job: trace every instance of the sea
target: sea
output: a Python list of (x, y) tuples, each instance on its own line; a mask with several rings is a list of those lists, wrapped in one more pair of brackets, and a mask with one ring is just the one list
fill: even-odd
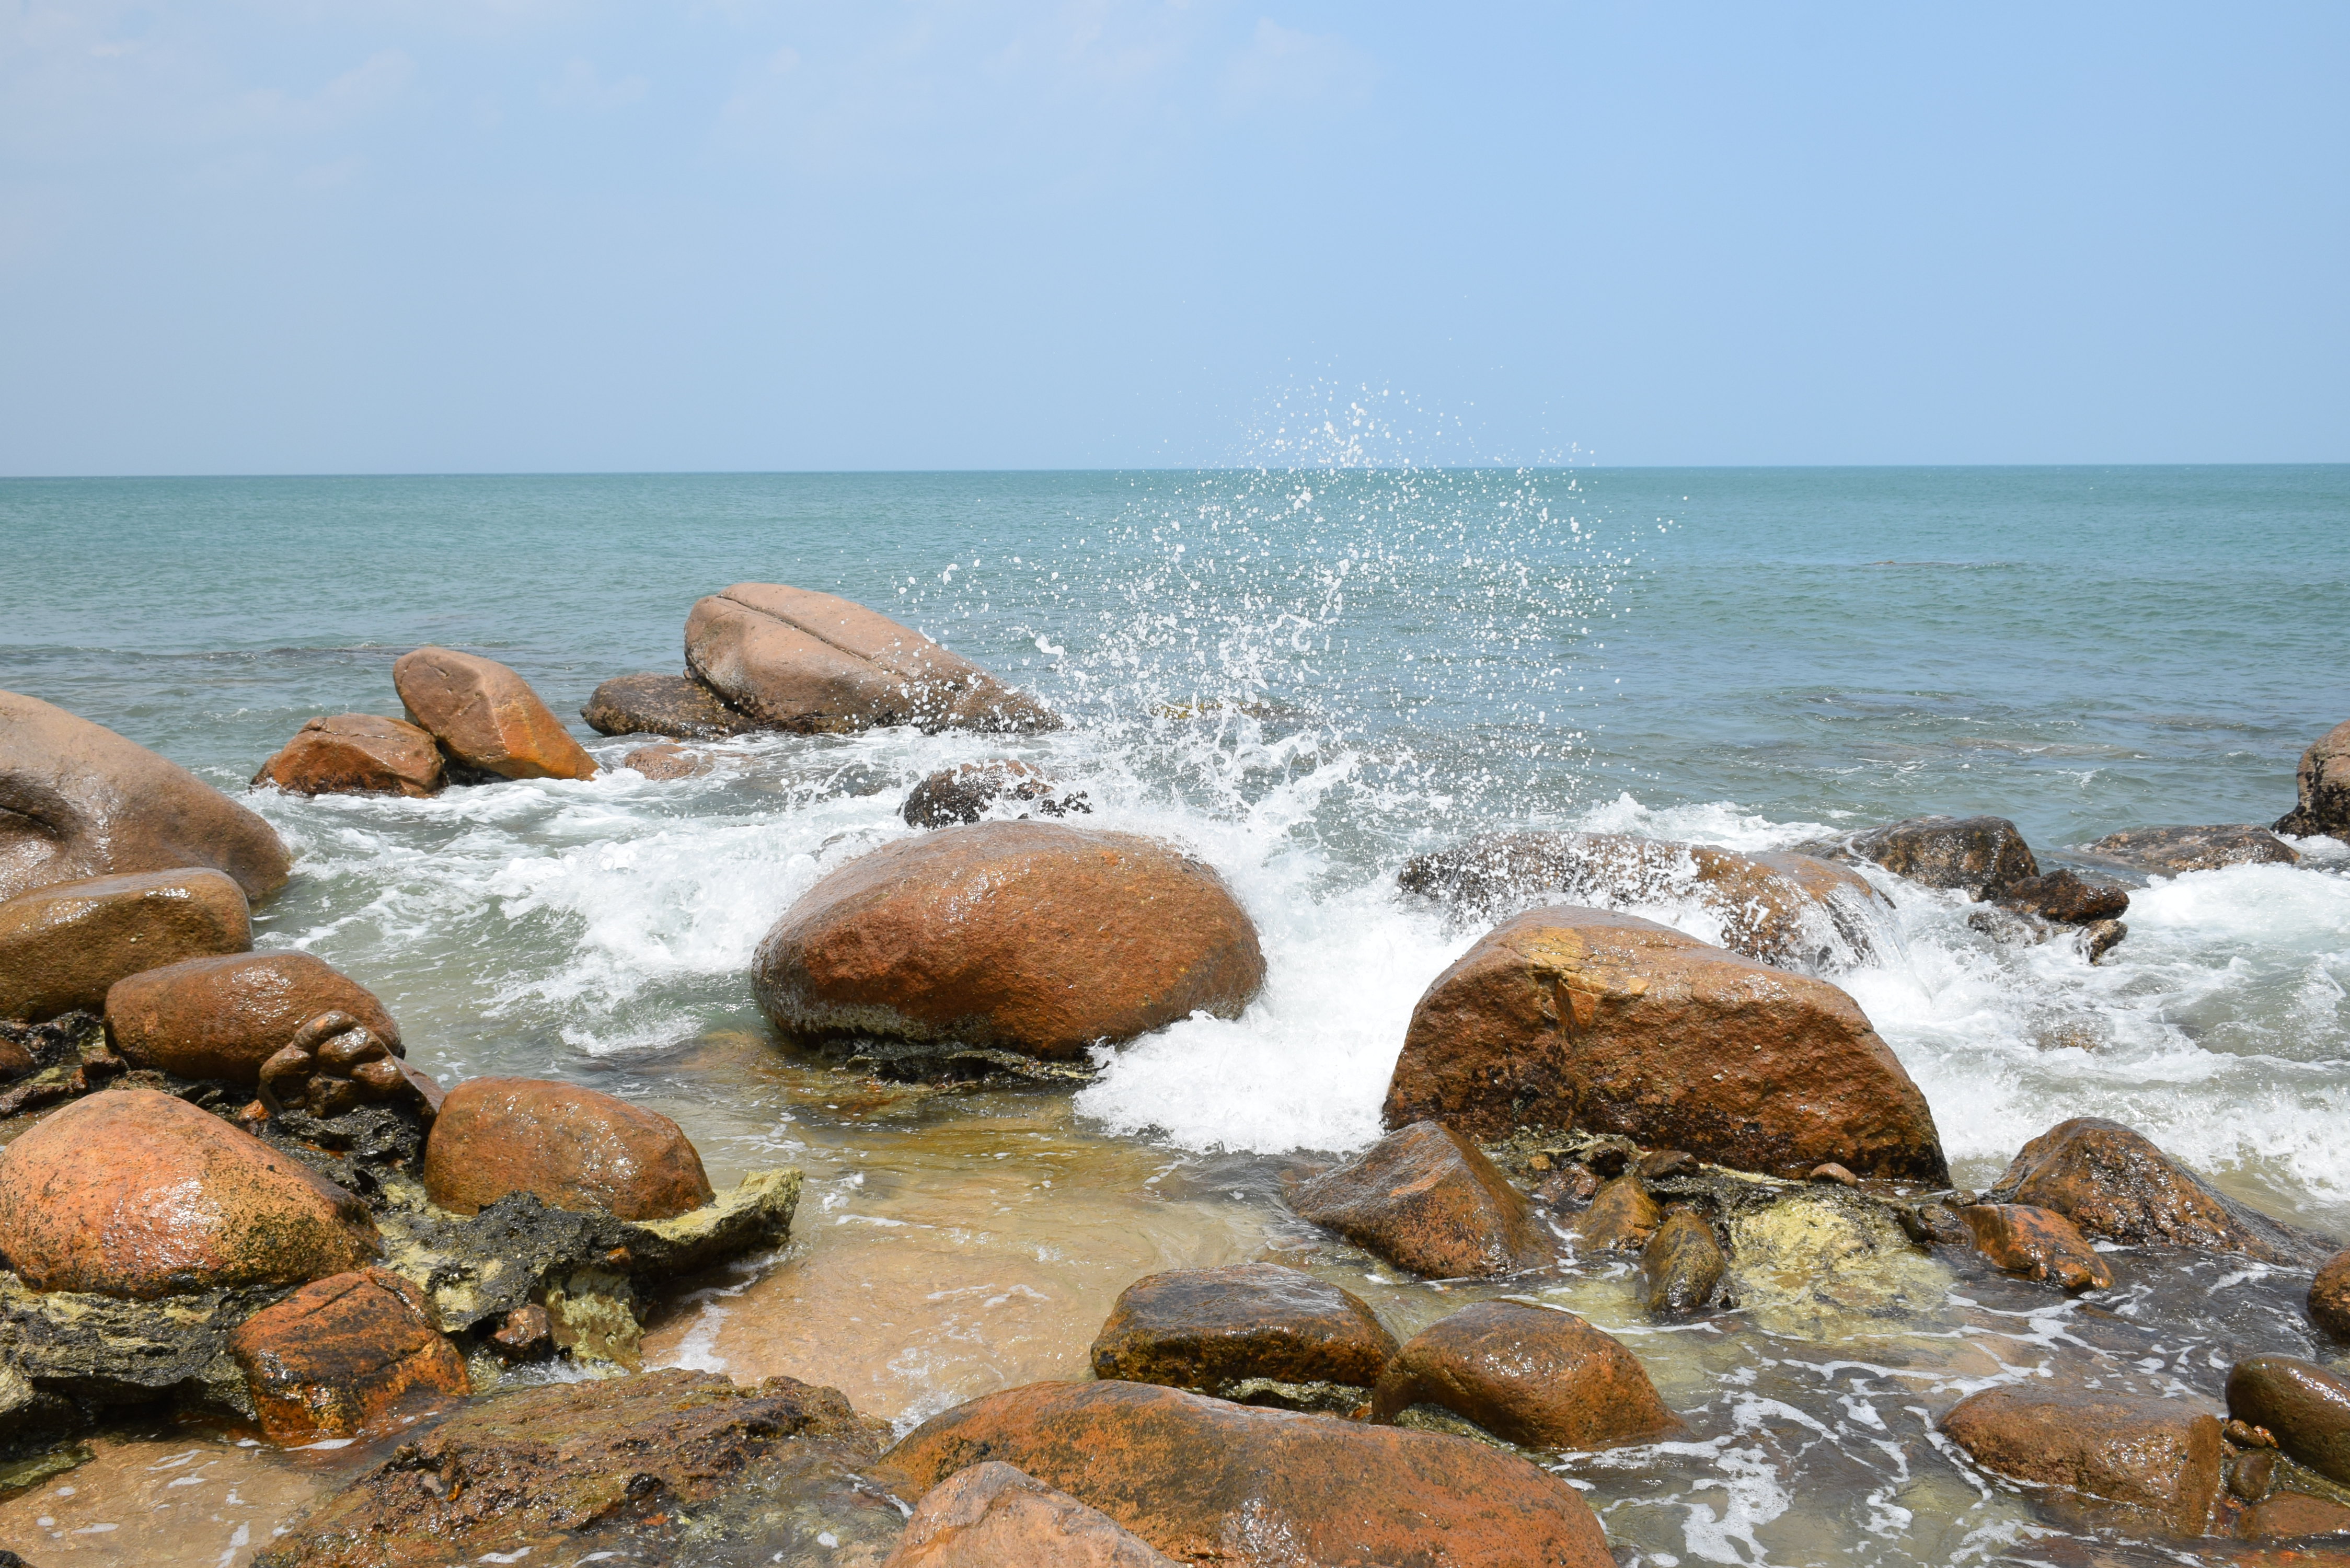
[[(54, 702), (163, 753), (261, 812), (296, 852), (293, 885), (257, 911), (256, 942), (317, 953), (380, 995), (426, 1071), (565, 1077), (641, 1100), (681, 1122), (719, 1179), (796, 1163), (810, 1181), (792, 1247), (681, 1292), (647, 1340), (647, 1362), (827, 1381), (902, 1428), (976, 1392), (1086, 1370), (1085, 1347), (1119, 1288), (1154, 1269), (1280, 1256), (1350, 1282), (1404, 1332), (1477, 1292), (1411, 1282), (1290, 1216), (1284, 1184), (1368, 1142), (1413, 1002), (1478, 934), (1397, 891), (1405, 860), (1492, 829), (1585, 828), (1762, 850), (1933, 811), (2012, 818), (2045, 865), (2127, 827), (2272, 821), (2294, 805), (2297, 757), (2350, 709), (2350, 466), (1773, 469), (1443, 468), (1389, 461), (1170, 472), (0, 480), (0, 686)], [(2094, 966), (2069, 942), (2014, 945), (1978, 928), (1961, 898), (1894, 881), (1868, 963), (1836, 973), (1926, 1093), (1960, 1183), (1987, 1187), (2027, 1138), (2076, 1115), (2128, 1123), (2237, 1197), (2304, 1227), (2350, 1233), (2350, 846), (2311, 838), (2303, 864), (2131, 877), (2127, 940)], [(2033, 1287), (1964, 1282), (1923, 1319), (1727, 1313), (1693, 1330), (1648, 1323), (1628, 1262), (1604, 1261), (1534, 1293), (1623, 1334), (1696, 1430), (1689, 1443), (1558, 1463), (1593, 1501), (1626, 1563), (1987, 1563), (2049, 1540), (2130, 1540), (2129, 1527), (2064, 1518), (1968, 1468), (1931, 1423), (1966, 1386), (2074, 1367), (2208, 1392), (2246, 1346), (2323, 1355), (2288, 1309), (2293, 1281), (2258, 1264), (2147, 1277), (2097, 1308)], [(822, 874), (900, 836), (905, 792), (932, 770), (999, 754), (1026, 758), (1085, 794), (1096, 826), (1174, 839), (1215, 865), (1260, 928), (1269, 982), (1239, 1020), (1197, 1017), (1097, 1056), (1087, 1085), (955, 1090), (868, 1081), (775, 1036), (754, 1003), (747, 970), (758, 939)], [(1052, 704), (1068, 727), (1034, 738), (882, 732), (728, 742), (705, 776), (648, 780), (577, 716), (604, 679), (682, 670), (682, 623), (695, 598), (745, 579), (839, 593), (908, 622)], [(588, 783), (498, 783), (415, 801), (246, 793), (255, 769), (312, 716), (399, 711), (390, 662), (423, 643), (482, 652), (521, 671), (607, 768)], [(1711, 937), (1703, 905), (1669, 899), (1636, 910)]]

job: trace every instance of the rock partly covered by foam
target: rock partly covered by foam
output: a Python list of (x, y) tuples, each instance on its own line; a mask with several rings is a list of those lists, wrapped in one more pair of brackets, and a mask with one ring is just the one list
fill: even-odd
[(984, 1397), (935, 1417), (904, 1438), (887, 1458), (923, 1487), (977, 1463), (998, 1459), (1099, 1510), (1170, 1557), (1194, 1563), (1260, 1561), (1275, 1542), (1285, 1561), (1338, 1565), (1410, 1564), (1419, 1568), (1613, 1568), (1604, 1534), (1586, 1503), (1561, 1480), (1516, 1457), (1456, 1438), (1315, 1415), (1239, 1406), (1175, 1389), (1117, 1382), (1033, 1385)]
[(411, 722), (430, 732), (460, 772), (504, 779), (588, 779), (598, 772), (597, 764), (518, 673), (494, 660), (443, 648), (427, 646), (404, 655), (393, 663), (393, 680)]
[(1871, 953), (1870, 914), (1885, 901), (1860, 875), (1814, 856), (1790, 853), (1739, 854), (1712, 846), (1677, 843), (1608, 834), (1559, 832), (1492, 835), (1409, 861), (1398, 879), (1406, 891), (1488, 915), (1514, 912), (1531, 902), (1565, 902), (1607, 908), (1695, 903), (1720, 923), (1725, 948), (1767, 962), (1823, 967), (1865, 959)]
[(1176, 1271), (1146, 1276), (1126, 1289), (1092, 1345), (1091, 1362), (1097, 1378), (1175, 1386), (1250, 1402), (1250, 1384), (1335, 1385), (1367, 1390), (1398, 1346), (1368, 1306), (1351, 1293), (1297, 1270), (1272, 1263), (1252, 1262), (1216, 1268)]
[(2230, 1417), (2270, 1432), (2284, 1453), (2336, 1483), (2350, 1485), (2350, 1380), (2314, 1363), (2284, 1355), (2258, 1355), (2238, 1362), (2230, 1370), (2225, 1394)]
[(1982, 1467), (2013, 1479), (2064, 1489), (2143, 1510), (2179, 1535), (2197, 1536), (2206, 1529), (2222, 1480), (2220, 1417), (2193, 1398), (2152, 1398), (2091, 1389), (2004, 1384), (1967, 1397), (1941, 1422), (1942, 1428)]
[(2302, 836), (2323, 835), (2350, 840), (2350, 721), (2345, 721), (2315, 742), (2303, 755), (2297, 772), (2299, 799), (2295, 808), (2276, 822), (2274, 831)]
[(1640, 1362), (1621, 1343), (1571, 1313), (1509, 1302), (1485, 1302), (1465, 1308), (1425, 1330), (1404, 1345), (1378, 1383), (1370, 1419), (1388, 1423), (1412, 1405), (1431, 1404), (1451, 1410), (1507, 1441), (1532, 1448), (1590, 1450), (1654, 1440), (1683, 1430), (1683, 1424), (1661, 1401)]
[(2246, 864), (2297, 864), (2303, 857), (2268, 828), (2247, 825), (2151, 827), (2116, 833), (2085, 846), (2088, 853), (2151, 872), (2174, 874)]
[(716, 740), (755, 732), (764, 727), (755, 719), (727, 705), (710, 688), (690, 677), (644, 673), (614, 678), (599, 684), (580, 714), (592, 729), (604, 735), (650, 733), (683, 740)]
[(186, 771), (114, 732), (34, 698), (0, 691), (0, 901), (55, 883), (115, 875), (201, 867), (215, 869), (234, 877), (250, 900), (264, 898), (286, 884), (291, 860), (268, 824)]
[(443, 761), (432, 736), (415, 724), (369, 714), (349, 713), (309, 720), (288, 744), (264, 763), (252, 783), (270, 784), (287, 793), (312, 795), (329, 794), (393, 794), (417, 798), (439, 793), (446, 782)]
[(435, 1120), (424, 1159), (424, 1186), (434, 1202), (457, 1213), (473, 1214), (513, 1192), (528, 1192), (554, 1208), (607, 1211), (627, 1220), (671, 1219), (710, 1203), (715, 1198), (695, 1147), (671, 1119), (610, 1096), (571, 1085), (525, 1078), (489, 1077), (468, 1080), (450, 1088)]
[(1432, 1117), (1482, 1138), (1502, 1140), (1520, 1127), (1619, 1133), (1645, 1146), (1672, 1147), (1721, 1165), (1796, 1177), (1831, 1160), (1859, 1175), (1946, 1182), (1948, 1170), (1926, 1100), (1850, 996), (1825, 981), (1773, 968), (1638, 918), (1567, 905), (1530, 911), (1496, 928), (1435, 981), (1416, 1006), (1383, 1107), (1388, 1126)]
[(264, 1431), (279, 1443), (351, 1435), (415, 1395), (463, 1397), (470, 1389), (463, 1358), (432, 1322), (429, 1304), (417, 1285), (381, 1268), (369, 1268), (317, 1280), (252, 1316), (230, 1338), (230, 1350), (243, 1371)]
[(106, 1000), (107, 1026), (118, 1051), (133, 1064), (191, 1078), (257, 1085), (264, 1064), (291, 1043), (303, 1025), (327, 1012), (347, 1013), (396, 1054), (400, 1051), (400, 1032), (389, 1012), (372, 993), (308, 953), (276, 951), (188, 960), (130, 976), (110, 988)]
[(1083, 794), (1070, 793), (1041, 769), (1012, 758), (967, 763), (930, 774), (910, 791), (900, 811), (908, 826), (931, 828), (978, 822), (1001, 801), (1023, 819), (1035, 815), (1059, 817), (1073, 813), (1090, 813)]
[(2089, 882), (2066, 867), (2042, 875), (2018, 878), (2006, 885), (1995, 897), (2001, 905), (2059, 923), (2084, 925), (2113, 920), (2126, 911), (2130, 901), (2126, 889), (2109, 882)]
[(232, 877), (210, 869), (184, 869), (100, 877), (53, 884), (0, 904), (0, 1019), (41, 1020), (74, 1011), (99, 1011), (113, 983), (146, 970), (193, 958), (240, 953), (252, 947), (246, 897)]
[(918, 632), (843, 597), (783, 585), (741, 583), (696, 602), (687, 620), (684, 651), (690, 670), (730, 705), (772, 726), (804, 732), (836, 732), (900, 724), (939, 729), (1024, 732), (1058, 728), (1059, 721), (1035, 701)]
[(379, 1233), (359, 1199), (228, 1123), (162, 1093), (133, 1088), (105, 1091), (68, 1104), (18, 1137), (0, 1157), (0, 1251), (33, 1288), (145, 1299), (218, 1286), (301, 1283), (362, 1266), (380, 1251)]
[(1302, 1218), (1327, 1227), (1407, 1270), (1439, 1278), (1500, 1275), (1543, 1265), (1555, 1254), (1526, 1199), (1471, 1140), (1442, 1124), (1427, 1120), (1403, 1127), (1343, 1164), (1299, 1184), (1291, 1194), (1292, 1206)]
[(2031, 1205), (2060, 1213), (2086, 1234), (2126, 1244), (2172, 1246), (2240, 1254), (2275, 1263), (2310, 1265), (2334, 1250), (2324, 1241), (2224, 1197), (2134, 1130), (2103, 1118), (2084, 1117), (2065, 1121), (2026, 1144), (1986, 1197), (1992, 1202)]
[(958, 1472), (924, 1494), (909, 1517), (904, 1535), (883, 1568), (1176, 1568), (1174, 1562), (1103, 1513), (1001, 1461), (989, 1461)]
[(820, 880), (785, 914), (758, 948), (753, 976), (763, 1005), (780, 1026), (795, 1033), (993, 1048), (1045, 1060), (1079, 1058), (1095, 1042), (1125, 1040), (1201, 1012), (1236, 1018), (1263, 984), (1265, 965), (1253, 925), (1214, 869), (1172, 846), (1142, 836), (1028, 821), (960, 826), (896, 842), (851, 861)]
[(2014, 823), (2001, 817), (1931, 815), (1900, 821), (1833, 840), (1798, 846), (1802, 851), (1833, 857), (1866, 859), (1907, 878), (1931, 887), (1963, 891), (1975, 899), (1993, 898), (2012, 883), (2040, 874), (2036, 859)]

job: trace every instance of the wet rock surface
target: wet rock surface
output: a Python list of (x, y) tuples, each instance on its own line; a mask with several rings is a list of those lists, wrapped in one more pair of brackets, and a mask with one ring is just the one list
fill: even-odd
[(696, 602), (686, 623), (685, 651), (689, 670), (731, 706), (772, 726), (802, 732), (839, 732), (895, 724), (1001, 732), (1028, 732), (1058, 728), (1059, 721), (1040, 704), (924, 636), (859, 605), (836, 596), (780, 585), (742, 582)]
[(265, 898), (286, 884), (291, 857), (268, 824), (182, 768), (108, 730), (34, 698), (0, 691), (0, 901), (56, 882), (203, 867), (228, 874), (252, 900)]
[(690, 677), (645, 673), (613, 678), (598, 685), (580, 715), (594, 731), (607, 736), (650, 733), (682, 740), (716, 740), (754, 732), (764, 727), (756, 720), (728, 706), (710, 688)]
[(1378, 1382), (1370, 1420), (1389, 1424), (1414, 1405), (1439, 1405), (1514, 1445), (1548, 1449), (1600, 1449), (1659, 1439), (1685, 1429), (1679, 1418), (1666, 1408), (1637, 1357), (1618, 1341), (1571, 1313), (1507, 1302), (1486, 1302), (1453, 1314), (1407, 1342)]
[(425, 797), (438, 793), (447, 782), (443, 760), (432, 734), (413, 723), (367, 714), (348, 713), (309, 720), (287, 745), (265, 762), (252, 782), (297, 794), (353, 794)]
[(1717, 1297), (1728, 1263), (1710, 1224), (1695, 1212), (1683, 1209), (1660, 1223), (1644, 1249), (1642, 1263), (1646, 1282), (1646, 1301), (1650, 1313), (1662, 1317), (1684, 1316), (1706, 1307)]
[(1172, 1561), (1102, 1513), (1002, 1462), (987, 1462), (959, 1472), (925, 1493), (910, 1516), (899, 1546), (886, 1568), (1174, 1568)]
[(625, 755), (620, 764), (654, 782), (671, 782), (714, 773), (719, 762), (712, 753), (668, 742), (661, 742), (635, 749)]
[(2029, 1278), (2045, 1280), (2068, 1292), (2110, 1289), (2115, 1280), (2110, 1267), (2070, 1220), (2048, 1210), (2025, 1205), (1985, 1203), (1959, 1209), (1958, 1217), (1968, 1226), (1979, 1248), (2000, 1269)]
[(2297, 864), (2303, 857), (2268, 828), (2249, 825), (2213, 825), (2210, 826), (2150, 827), (2113, 834), (2085, 846), (2086, 852), (2147, 871), (2171, 875), (2243, 864)]
[(52, 884), (0, 903), (0, 1018), (35, 1022), (75, 1011), (102, 1011), (109, 986), (131, 974), (184, 960), (244, 952), (251, 947), (251, 922), (245, 897), (234, 879), (217, 870), (192, 869), (140, 873)]
[(1057, 817), (1091, 811), (1081, 793), (1069, 792), (1041, 769), (1011, 758), (970, 763), (930, 774), (910, 791), (901, 809), (902, 819), (910, 826), (935, 828), (978, 822), (1001, 803), (1018, 817), (1039, 816)]
[(296, 1113), (322, 1123), (367, 1106), (414, 1100), (429, 1113), (437, 1109), (442, 1098), (437, 1085), (395, 1054), (395, 1047), (344, 1012), (327, 1012), (298, 1027), (288, 1043), (262, 1064), (257, 1079), (263, 1106), (276, 1116)]
[(2345, 721), (2312, 744), (2303, 755), (2297, 770), (2298, 800), (2295, 808), (2276, 822), (2274, 831), (2302, 836), (2320, 835), (2350, 840), (2350, 721)]
[(536, 1079), (477, 1077), (451, 1088), (434, 1122), (425, 1158), (423, 1180), (433, 1202), (455, 1212), (471, 1215), (514, 1192), (528, 1192), (553, 1208), (609, 1211), (624, 1220), (670, 1219), (711, 1202), (714, 1196), (697, 1151), (674, 1121), (622, 1100), (579, 1086)]
[(2042, 875), (2014, 879), (1997, 893), (1999, 903), (2059, 923), (2083, 925), (2115, 919), (2126, 911), (2130, 901), (2126, 889), (2110, 883), (2089, 883), (2069, 869), (2061, 868)]
[(1609, 1180), (1598, 1189), (1587, 1209), (1577, 1218), (1574, 1229), (1579, 1245), (1586, 1251), (1643, 1251), (1663, 1220), (1663, 1212), (1637, 1174), (1625, 1174)]
[(1297, 1185), (1291, 1193), (1291, 1205), (1302, 1218), (1324, 1225), (1407, 1270), (1438, 1278), (1500, 1275), (1549, 1262), (1554, 1251), (1526, 1199), (1472, 1140), (1437, 1122), (1418, 1122), (1389, 1135), (1353, 1159)]
[(369, 1268), (316, 1281), (244, 1321), (229, 1339), (230, 1351), (244, 1374), (257, 1417), (271, 1439), (285, 1443), (349, 1435), (389, 1413), (403, 1397), (418, 1395), (461, 1398), (471, 1389), (463, 1359), (434, 1324), (425, 1295), (415, 1284), (382, 1268)]
[(1159, 840), (1051, 824), (1005, 821), (953, 828), (899, 841), (857, 858), (818, 881), (766, 935), (754, 960), (754, 984), (766, 1012), (786, 1032), (821, 1038), (881, 1037), (933, 1050), (954, 1045), (992, 1048), (1047, 1060), (1078, 1060), (1097, 1041), (1122, 1041), (1200, 1012), (1235, 1017), (1262, 987), (1265, 965), (1253, 924), (1212, 868)]
[(1979, 1464), (2003, 1476), (2068, 1490), (2142, 1510), (2175, 1534), (2192, 1537), (2203, 1533), (2220, 1493), (2221, 1448), (2219, 1416), (2189, 1398), (2163, 1399), (2072, 1388), (2005, 1385), (1968, 1396), (1947, 1414), (1941, 1426)]
[(1252, 1561), (1274, 1549), (1330, 1568), (1613, 1568), (1603, 1532), (1586, 1503), (1565, 1482), (1518, 1458), (1453, 1437), (1349, 1422), (1332, 1417), (1250, 1408), (1173, 1389), (1123, 1383), (1037, 1384), (974, 1400), (923, 1423), (889, 1452), (889, 1460), (924, 1488), (973, 1464), (999, 1459), (1087, 1503), (1179, 1562)]
[(525, 681), (512, 670), (494, 660), (444, 648), (428, 647), (407, 653), (393, 663), (393, 680), (411, 722), (431, 733), (450, 763), (452, 783), (486, 777), (504, 779), (587, 779), (596, 775), (597, 764)]
[(1796, 846), (1798, 851), (1832, 858), (1868, 860), (1908, 879), (1930, 887), (1963, 891), (1972, 898), (1991, 898), (2013, 882), (2039, 875), (2039, 866), (2013, 821), (1995, 816), (1958, 817), (1938, 815), (1906, 819), (1873, 829)]
[(2350, 1340), (2350, 1251), (2334, 1254), (2315, 1272), (2308, 1297), (2310, 1317), (2325, 1332), (2338, 1340)]
[(2350, 1485), (2350, 1380), (2314, 1363), (2283, 1355), (2259, 1355), (2238, 1362), (2229, 1372), (2226, 1406), (2230, 1417), (2270, 1433), (2282, 1452), (2336, 1483)]
[(1717, 1164), (1794, 1175), (1832, 1159), (1860, 1174), (1946, 1182), (1947, 1166), (1923, 1096), (1848, 995), (1822, 981), (1780, 971), (1636, 917), (1562, 905), (1533, 911), (1500, 925), (1435, 981), (1416, 1008), (1383, 1106), (1388, 1126), (1432, 1117), (1492, 1140), (1524, 1127), (1619, 1133), (1642, 1144), (1678, 1147)]
[(190, 960), (136, 974), (110, 988), (106, 1003), (107, 1027), (118, 1051), (133, 1065), (168, 1072), (183, 1078), (258, 1085), (263, 1065), (291, 1043), (304, 1025), (329, 1012), (348, 1014), (397, 1055), (401, 1050), (400, 1030), (390, 1013), (371, 992), (306, 952), (274, 951)]
[(1360, 1297), (1300, 1271), (1271, 1263), (1255, 1262), (1150, 1275), (1127, 1288), (1092, 1345), (1090, 1363), (1101, 1380), (1159, 1384), (1252, 1403), (1246, 1384), (1336, 1385), (1365, 1390), (1376, 1383), (1398, 1344)]

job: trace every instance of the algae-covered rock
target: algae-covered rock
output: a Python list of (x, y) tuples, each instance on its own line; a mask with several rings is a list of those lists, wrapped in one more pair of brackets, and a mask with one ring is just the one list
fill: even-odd
[(1826, 1339), (1922, 1317), (1943, 1305), (1950, 1276), (1941, 1265), (1919, 1253), (1886, 1206), (1841, 1189), (1810, 1186), (1730, 1218), (1730, 1284), (1733, 1298), (1770, 1332)]

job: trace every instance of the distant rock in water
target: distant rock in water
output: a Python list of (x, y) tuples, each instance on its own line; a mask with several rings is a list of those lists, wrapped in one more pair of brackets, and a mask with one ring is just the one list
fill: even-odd
[(718, 740), (766, 729), (761, 722), (727, 705), (708, 687), (691, 677), (643, 673), (613, 678), (598, 686), (580, 715), (598, 733), (608, 735), (649, 733), (683, 740)]
[(1862, 858), (1925, 886), (1962, 891), (1976, 899), (1993, 898), (2011, 884), (2040, 874), (2036, 859), (2014, 823), (2001, 817), (1930, 815), (1901, 821), (1834, 839), (1797, 846), (1797, 852), (1834, 858)]
[(1026, 807), (1017, 815), (1059, 817), (1073, 813), (1091, 813), (1083, 794), (1067, 791), (1041, 769), (1012, 758), (968, 763), (928, 775), (908, 795), (900, 814), (910, 826), (936, 827), (979, 822), (998, 801), (1004, 801)]
[(2069, 869), (2060, 869), (2043, 875), (2020, 878), (2007, 884), (1996, 896), (1996, 902), (2058, 923), (2082, 925), (2114, 919), (2128, 909), (2128, 891), (2112, 883), (2089, 883)]
[(2303, 754), (2297, 772), (2299, 799), (2296, 807), (2274, 824), (2275, 831), (2303, 836), (2324, 835), (2350, 841), (2350, 721), (2345, 721), (2313, 744)]
[(2245, 864), (2299, 864), (2302, 855), (2267, 828), (2248, 825), (2218, 825), (2212, 826), (2149, 827), (2114, 834), (2085, 846), (2086, 852), (2147, 871), (2172, 874)]
[(719, 762), (715, 754), (664, 741), (634, 749), (622, 757), (621, 766), (636, 772), (650, 781), (669, 782), (705, 775), (715, 771)]
[(443, 648), (429, 647), (413, 650), (394, 662), (392, 678), (411, 722), (432, 734), (461, 776), (465, 773), (502, 779), (587, 779), (594, 776), (598, 766), (519, 674), (496, 661)]
[(1409, 861), (1397, 879), (1405, 891), (1492, 917), (1516, 912), (1535, 902), (1564, 902), (1608, 908), (1695, 901), (1721, 923), (1721, 946), (1766, 962), (1826, 969), (1865, 960), (1872, 953), (1869, 914), (1886, 902), (1859, 875), (1812, 855), (1787, 853), (1741, 854), (1706, 845), (1675, 843), (1613, 834), (1557, 832), (1491, 835)]
[(1057, 729), (1061, 721), (1035, 701), (921, 634), (842, 597), (782, 585), (743, 583), (696, 602), (687, 621), (685, 650), (689, 670), (729, 704), (774, 726), (801, 732), (840, 732), (905, 723), (927, 729), (1028, 732)]
[(252, 782), (255, 786), (266, 783), (287, 793), (309, 795), (330, 794), (393, 794), (418, 798), (438, 793), (446, 783), (443, 761), (433, 737), (418, 725), (374, 715), (349, 713), (309, 720), (286, 746), (265, 761)]

